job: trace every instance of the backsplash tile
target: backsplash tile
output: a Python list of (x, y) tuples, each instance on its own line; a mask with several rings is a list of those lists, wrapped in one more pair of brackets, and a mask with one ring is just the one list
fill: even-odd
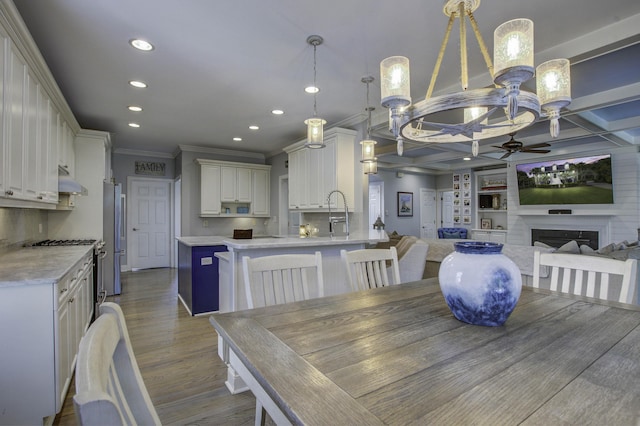
[[(25, 242), (30, 241), (45, 239), (47, 235), (47, 226), (48, 216), (46, 211), (34, 209), (0, 208), (0, 254), (16, 247), (22, 246)], [(42, 232), (40, 232), (40, 224), (42, 227)]]

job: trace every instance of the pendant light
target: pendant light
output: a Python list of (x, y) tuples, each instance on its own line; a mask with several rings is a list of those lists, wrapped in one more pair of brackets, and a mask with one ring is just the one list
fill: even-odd
[(323, 38), (318, 35), (312, 35), (307, 38), (307, 43), (313, 46), (314, 56), (314, 81), (313, 85), (314, 89), (313, 91), (314, 101), (314, 116), (304, 121), (307, 126), (307, 141), (305, 144), (306, 147), (316, 149), (325, 147), (323, 136), (323, 127), (326, 122), (324, 119), (317, 117), (317, 104), (316, 97), (318, 90), (316, 82), (316, 48), (323, 43)]
[(369, 84), (374, 81), (374, 77), (369, 75), (366, 76), (362, 77), (361, 81), (366, 84), (367, 89), (366, 100), (366, 106), (365, 110), (368, 114), (367, 123), (367, 134), (366, 139), (360, 142), (362, 146), (362, 159), (360, 160), (364, 165), (364, 174), (377, 174), (377, 159), (375, 156), (375, 146), (377, 142), (371, 139), (370, 133), (371, 129), (371, 112), (376, 108), (369, 106)]

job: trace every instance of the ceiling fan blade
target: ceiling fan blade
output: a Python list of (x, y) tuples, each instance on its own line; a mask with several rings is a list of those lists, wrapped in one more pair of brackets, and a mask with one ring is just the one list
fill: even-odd
[(532, 149), (524, 148), (520, 150), (520, 152), (531, 153), (547, 153), (551, 152), (550, 150), (534, 149)]
[(532, 148), (537, 148), (548, 147), (552, 146), (548, 143), (539, 143), (535, 144), (532, 144), (525, 147), (523, 147), (527, 149)]
[(503, 149), (507, 149), (502, 146), (498, 146), (492, 145), (492, 147)]
[(508, 157), (513, 153), (509, 151), (507, 152), (501, 157), (500, 158), (500, 159), (504, 159)]

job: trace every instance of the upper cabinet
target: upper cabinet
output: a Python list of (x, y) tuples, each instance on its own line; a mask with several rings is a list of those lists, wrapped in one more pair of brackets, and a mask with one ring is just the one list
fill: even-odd
[(268, 217), (270, 213), (270, 165), (264, 165), (245, 163), (228, 162), (203, 159), (194, 160), (200, 167), (200, 217), (235, 217), (258, 216)]
[(343, 209), (344, 205), (340, 196), (333, 195), (329, 201), (328, 196), (330, 192), (337, 189), (344, 193), (350, 210), (355, 211), (355, 168), (354, 143), (356, 132), (351, 130), (336, 128), (325, 131), (325, 148), (317, 149), (305, 148), (303, 140), (284, 149), (288, 154), (289, 180), (289, 208), (301, 211), (322, 211), (331, 208)]
[(75, 157), (73, 146), (77, 123), (30, 35), (27, 31), (12, 3), (0, 3), (0, 124), (0, 207), (42, 208), (54, 210), (58, 201), (58, 166), (62, 166), (73, 176)]

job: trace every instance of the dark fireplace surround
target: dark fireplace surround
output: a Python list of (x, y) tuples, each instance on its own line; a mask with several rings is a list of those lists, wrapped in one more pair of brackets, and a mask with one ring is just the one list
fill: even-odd
[(531, 239), (532, 245), (537, 241), (553, 247), (558, 248), (570, 241), (575, 240), (579, 246), (586, 245), (595, 250), (599, 249), (599, 235), (598, 231), (563, 230), (543, 229), (531, 229)]

